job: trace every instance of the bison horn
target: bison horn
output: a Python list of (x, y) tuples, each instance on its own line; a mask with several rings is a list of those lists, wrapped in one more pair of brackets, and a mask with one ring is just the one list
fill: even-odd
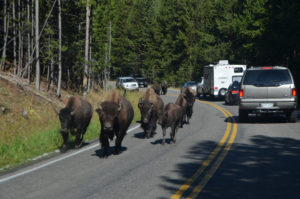
[(119, 103), (118, 111), (120, 112), (122, 107), (122, 105), (123, 104)]

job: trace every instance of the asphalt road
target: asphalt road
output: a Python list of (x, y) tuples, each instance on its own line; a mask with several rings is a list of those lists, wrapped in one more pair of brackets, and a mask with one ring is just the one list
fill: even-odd
[[(300, 182), (300, 123), (287, 123), (283, 117), (259, 118), (251, 118), (249, 123), (238, 124), (237, 106), (226, 106), (221, 102), (215, 101), (211, 102), (197, 101), (194, 106), (194, 114), (189, 124), (178, 130), (177, 142), (170, 144), (169, 133), (165, 145), (161, 146), (162, 132), (159, 125), (156, 134), (152, 139), (144, 139), (142, 130), (134, 124), (123, 142), (123, 152), (119, 155), (112, 155), (105, 159), (99, 158), (100, 146), (96, 143), (90, 144), (77, 151), (72, 151), (4, 175), (0, 177), (0, 199), (35, 198), (77, 199), (86, 198), (223, 198), (265, 198), (299, 198)], [(168, 96), (162, 96), (164, 102), (174, 102), (178, 93), (174, 91), (169, 91)], [(110, 146), (114, 146), (113, 141)]]

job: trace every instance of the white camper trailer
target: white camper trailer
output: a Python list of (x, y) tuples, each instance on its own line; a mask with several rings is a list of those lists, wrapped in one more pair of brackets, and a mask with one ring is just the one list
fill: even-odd
[(203, 73), (204, 80), (203, 89), (203, 96), (210, 95), (210, 96), (219, 97), (224, 97), (227, 89), (232, 82), (234, 81), (238, 81), (240, 82), (244, 73), (246, 69), (246, 65), (230, 65), (228, 61), (229, 60), (220, 60), (218, 64), (217, 65), (213, 65), (211, 64), (207, 66), (204, 66)]

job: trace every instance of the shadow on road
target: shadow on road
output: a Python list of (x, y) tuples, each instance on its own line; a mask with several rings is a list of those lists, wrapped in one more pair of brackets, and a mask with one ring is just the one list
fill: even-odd
[[(236, 123), (248, 123), (257, 124), (274, 123), (286, 123), (288, 122), (286, 117), (284, 116), (286, 115), (249, 115), (248, 120), (245, 122), (240, 122), (239, 120), (239, 116), (233, 116), (234, 119)], [(228, 122), (232, 122), (230, 118), (227, 118), (223, 121)], [(298, 117), (298, 122), (300, 119), (300, 117)]]
[(142, 132), (135, 133), (134, 136), (136, 138), (141, 139), (145, 139), (145, 135), (143, 130)]
[[(103, 151), (102, 149), (98, 149), (94, 151), (96, 153), (91, 155), (93, 156), (98, 156), (99, 158), (103, 158)], [(120, 154), (115, 154), (114, 152), (114, 148), (112, 145), (110, 148), (109, 146), (108, 152), (108, 156), (113, 155), (118, 155)], [(122, 153), (127, 150), (127, 147), (125, 147), (121, 146), (121, 153)]]
[[(253, 136), (250, 140), (250, 144), (233, 144), (233, 145), (226, 158), (212, 178), (198, 197), (199, 198), (232, 198), (254, 199), (278, 198), (293, 199), (299, 197), (300, 183), (300, 140), (284, 138), (261, 136)], [(161, 186), (170, 191), (170, 194), (174, 194), (182, 184), (184, 184), (188, 178), (190, 178), (201, 165), (203, 161), (217, 144), (217, 143), (209, 141), (203, 141), (193, 146), (184, 158), (188, 159), (189, 163), (182, 163), (177, 165), (177, 169), (173, 171), (177, 173), (182, 177), (178, 180), (168, 176), (161, 177), (164, 183)], [(198, 183), (192, 183), (192, 188)], [(187, 195), (183, 195), (184, 199)]]

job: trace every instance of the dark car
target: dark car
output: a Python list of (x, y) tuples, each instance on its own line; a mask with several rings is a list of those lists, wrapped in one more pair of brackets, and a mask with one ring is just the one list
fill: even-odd
[(240, 83), (238, 81), (234, 81), (228, 88), (225, 95), (225, 104), (233, 105), (234, 104), (238, 104), (239, 95)]
[(146, 78), (142, 77), (137, 77), (136, 80), (138, 82), (138, 86), (141, 87), (148, 87), (148, 83)]

